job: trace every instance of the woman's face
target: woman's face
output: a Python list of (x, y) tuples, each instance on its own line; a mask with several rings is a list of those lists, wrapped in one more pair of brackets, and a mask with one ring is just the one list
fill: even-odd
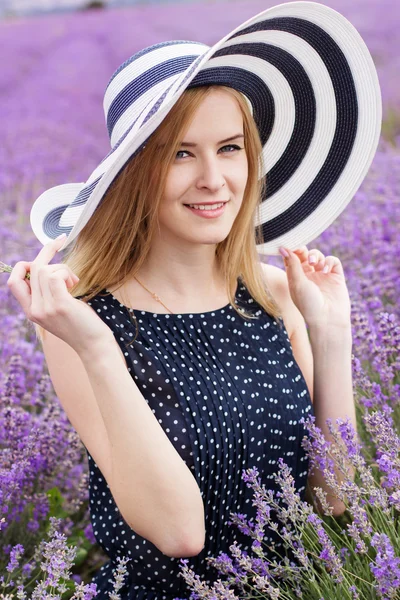
[[(248, 176), (248, 165), (244, 145), (243, 118), (238, 104), (234, 97), (222, 90), (215, 88), (203, 101), (196, 112), (167, 175), (165, 193), (160, 206), (159, 219), (162, 236), (172, 240), (176, 238), (198, 244), (217, 244), (226, 238), (240, 209)], [(226, 202), (220, 215), (209, 218), (205, 218), (199, 209), (191, 210), (185, 204), (217, 203)]]

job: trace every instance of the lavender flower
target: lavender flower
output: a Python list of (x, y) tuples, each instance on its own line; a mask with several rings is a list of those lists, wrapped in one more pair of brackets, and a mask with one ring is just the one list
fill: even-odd
[(394, 429), (394, 424), (390, 415), (392, 409), (385, 414), (381, 411), (375, 411), (364, 416), (364, 421), (369, 432), (375, 441), (377, 448), (377, 454), (376, 461), (381, 471), (385, 474), (385, 478), (382, 484), (384, 487), (395, 491), (399, 489), (400, 485), (400, 438)]
[(123, 587), (123, 583), (124, 577), (127, 573), (126, 565), (131, 559), (124, 557), (122, 558), (118, 557), (118, 565), (117, 569), (113, 573), (115, 577), (113, 592), (110, 593), (110, 600), (122, 600), (118, 593), (121, 589)]
[(14, 571), (18, 566), (20, 557), (24, 551), (24, 547), (20, 544), (18, 544), (12, 548), (10, 555), (10, 560), (7, 566), (6, 565), (6, 570), (10, 572)]
[(383, 534), (375, 533), (371, 541), (371, 545), (376, 549), (376, 556), (375, 561), (370, 563), (370, 567), (373, 574), (377, 581), (377, 588), (379, 597), (386, 598), (393, 598), (397, 597), (400, 586), (400, 558), (396, 556), (392, 545), (387, 535)]
[(308, 515), (308, 522), (313, 525), (318, 536), (318, 540), (322, 547), (319, 557), (324, 561), (327, 569), (332, 575), (333, 579), (338, 583), (342, 583), (344, 579), (341, 561), (329, 537), (324, 529), (321, 519), (315, 514)]
[(96, 584), (87, 584), (79, 583), (76, 587), (73, 595), (70, 600), (90, 600), (97, 596), (97, 588)]

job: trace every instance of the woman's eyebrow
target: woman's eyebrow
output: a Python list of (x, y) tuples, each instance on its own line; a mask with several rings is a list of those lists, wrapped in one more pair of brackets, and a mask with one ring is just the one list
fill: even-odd
[[(217, 145), (218, 145), (232, 141), (239, 138), (244, 138), (244, 134), (238, 134), (233, 136), (232, 136), (217, 143)], [(197, 144), (189, 142), (183, 142), (182, 141), (181, 146), (191, 147), (195, 147), (198, 145)]]

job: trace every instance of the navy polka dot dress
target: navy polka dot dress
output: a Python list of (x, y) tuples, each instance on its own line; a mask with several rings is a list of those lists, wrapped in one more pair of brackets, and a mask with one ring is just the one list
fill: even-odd
[[(256, 510), (252, 505), (252, 491), (241, 479), (243, 469), (256, 466), (267, 488), (275, 489), (274, 474), (278, 469), (278, 460), (281, 456), (291, 468), (299, 494), (304, 498), (308, 467), (308, 459), (300, 443), (306, 432), (299, 420), (313, 411), (308, 388), (294, 357), (286, 329), (282, 327), (255, 302), (239, 278), (235, 297), (239, 308), (245, 308), (259, 318), (248, 321), (239, 316), (230, 304), (218, 310), (202, 313), (162, 314), (130, 309), (121, 304), (110, 292), (104, 290), (88, 302), (97, 313), (110, 327), (126, 359), (129, 372), (173, 445), (192, 472), (200, 488), (204, 505), (206, 529), (205, 547), (197, 556), (189, 557), (189, 566), (205, 581), (212, 584), (222, 575), (204, 559), (225, 552), (231, 556), (229, 547), (235, 539), (242, 549), (251, 552), (252, 539), (240, 532), (236, 526), (228, 524), (231, 512), (244, 514), (251, 518), (255, 518)], [(91, 583), (97, 583), (98, 599), (108, 599), (113, 587), (113, 572), (117, 566), (116, 557), (128, 557), (128, 577), (119, 593), (122, 600), (160, 600), (189, 599), (191, 591), (182, 577), (179, 559), (165, 556), (150, 542), (135, 533), (121, 515), (100, 469), (87, 450), (90, 476), (89, 491), (91, 520), (95, 537), (110, 559), (95, 575)], [(126, 346), (135, 336), (136, 328), (128, 313), (137, 318), (139, 333), (134, 343)]]

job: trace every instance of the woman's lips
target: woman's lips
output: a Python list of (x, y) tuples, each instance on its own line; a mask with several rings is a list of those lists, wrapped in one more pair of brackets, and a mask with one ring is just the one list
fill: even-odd
[[(189, 210), (195, 215), (205, 218), (215, 218), (223, 214), (227, 203), (226, 201), (222, 207), (217, 209), (211, 210), (203, 209), (205, 210), (192, 208), (191, 207), (185, 204), (186, 208)], [(214, 204), (218, 204), (217, 202)]]

